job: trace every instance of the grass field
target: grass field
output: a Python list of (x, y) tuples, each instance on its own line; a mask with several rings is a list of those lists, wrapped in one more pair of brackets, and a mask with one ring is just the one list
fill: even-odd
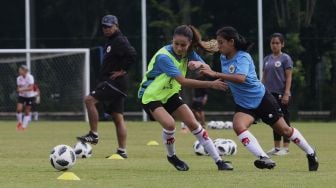
[[(176, 136), (177, 154), (190, 165), (189, 172), (177, 172), (166, 160), (164, 148), (161, 143), (161, 127), (156, 123), (128, 122), (128, 146), (129, 160), (109, 160), (104, 157), (115, 152), (116, 142), (114, 127), (111, 122), (104, 122), (99, 124), (100, 143), (93, 147), (93, 157), (88, 159), (79, 159), (71, 171), (77, 174), (82, 179), (78, 181), (64, 181), (55, 179), (62, 173), (53, 169), (49, 162), (49, 152), (55, 145), (62, 144), (74, 145), (76, 136), (86, 133), (88, 128), (87, 122), (33, 122), (27, 131), (21, 133), (15, 132), (15, 121), (0, 121), (1, 144), (0, 149), (0, 188), (15, 187), (42, 187), (46, 188), (59, 187), (167, 187), (212, 187), (255, 187), (336, 187), (336, 143), (335, 139), (336, 131), (336, 123), (292, 123), (305, 135), (307, 139), (317, 150), (320, 162), (320, 168), (318, 172), (308, 172), (307, 161), (303, 152), (292, 144), (289, 155), (280, 157), (272, 157), (277, 163), (277, 167), (273, 170), (260, 170), (255, 168), (253, 164), (255, 158), (239, 143), (232, 130), (209, 130), (209, 135), (213, 138), (232, 138), (238, 143), (238, 154), (225, 159), (232, 161), (235, 168), (233, 172), (219, 172), (210, 157), (204, 156), (197, 156), (193, 153), (192, 146), (195, 139), (191, 134), (183, 134), (178, 132)], [(265, 125), (259, 124), (252, 127), (252, 131), (259, 140), (264, 149), (268, 151), (272, 146), (272, 138), (271, 129)], [(149, 140), (157, 140), (161, 146), (145, 146)]]

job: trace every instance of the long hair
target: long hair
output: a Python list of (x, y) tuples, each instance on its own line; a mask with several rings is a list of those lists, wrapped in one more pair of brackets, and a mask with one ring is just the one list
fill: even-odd
[(274, 38), (278, 38), (280, 40), (281, 44), (284, 44), (285, 40), (284, 35), (280, 33), (273, 33), (270, 37), (270, 41)]
[(205, 50), (203, 51), (208, 52), (212, 53), (218, 51), (217, 44), (217, 43), (212, 40), (212, 43), (206, 42), (207, 41), (202, 41), (202, 37), (199, 31), (194, 26), (190, 25), (181, 25), (177, 27), (176, 27), (174, 32), (174, 36), (177, 35), (181, 35), (187, 37), (191, 42), (191, 44), (188, 50), (189, 51), (197, 49)]
[(229, 40), (233, 39), (234, 41), (234, 45), (236, 50), (247, 51), (249, 51), (253, 45), (253, 43), (246, 41), (246, 39), (241, 35), (240, 35), (236, 29), (230, 26), (225, 26), (227, 27), (223, 27), (216, 32), (216, 35), (221, 37), (227, 40)]

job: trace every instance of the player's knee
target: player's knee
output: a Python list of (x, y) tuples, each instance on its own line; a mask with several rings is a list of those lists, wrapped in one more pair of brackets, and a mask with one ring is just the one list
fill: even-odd
[(242, 124), (237, 122), (233, 122), (233, 128), (236, 134), (238, 135), (247, 129), (247, 127)]
[(167, 121), (163, 121), (162, 124), (163, 128), (167, 130), (171, 131), (175, 130), (175, 122), (170, 120), (165, 120)]
[(86, 105), (95, 104), (95, 100), (96, 101), (93, 97), (89, 95), (90, 96), (86, 96), (84, 99), (84, 101)]
[(292, 132), (292, 128), (287, 126), (285, 128), (284, 126), (281, 130), (280, 128), (280, 133), (281, 135), (286, 137), (290, 137)]

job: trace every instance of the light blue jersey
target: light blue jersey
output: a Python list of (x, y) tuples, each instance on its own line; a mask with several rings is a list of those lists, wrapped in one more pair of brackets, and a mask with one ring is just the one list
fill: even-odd
[(250, 55), (246, 52), (242, 51), (238, 51), (236, 55), (228, 61), (224, 55), (220, 56), (222, 72), (225, 74), (238, 74), (245, 75), (246, 79), (244, 83), (240, 83), (228, 82), (229, 86), (234, 98), (235, 103), (240, 106), (247, 109), (253, 109), (257, 108), (260, 104), (265, 93), (265, 88), (264, 86), (257, 77), (254, 64), (252, 59)]

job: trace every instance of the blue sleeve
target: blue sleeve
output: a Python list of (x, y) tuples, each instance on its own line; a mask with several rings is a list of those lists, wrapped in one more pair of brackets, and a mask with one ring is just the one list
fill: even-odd
[(250, 62), (249, 58), (248, 58), (244, 56), (237, 58), (236, 67), (235, 73), (237, 74), (246, 75), (244, 76), (248, 75), (249, 70), (249, 66)]
[(173, 62), (167, 55), (161, 54), (156, 57), (156, 65), (160, 71), (161, 70), (164, 74), (165, 73), (170, 77), (174, 78), (178, 76), (182, 75), (181, 71), (177, 68)]
[(200, 61), (204, 63), (204, 60), (194, 51), (193, 51), (189, 54), (188, 59), (188, 61)]

